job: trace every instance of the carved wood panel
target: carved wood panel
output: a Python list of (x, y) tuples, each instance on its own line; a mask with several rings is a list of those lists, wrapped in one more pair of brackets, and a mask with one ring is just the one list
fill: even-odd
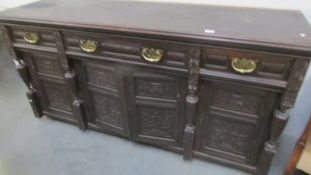
[(64, 110), (67, 111), (71, 111), (71, 105), (72, 101), (67, 88), (61, 83), (57, 83), (46, 81), (41, 81), (42, 85), (43, 88), (47, 97), (48, 102), (50, 107), (51, 107)]
[(165, 81), (167, 80), (150, 79), (136, 78), (134, 83), (135, 87), (135, 91), (136, 95), (141, 96), (148, 97), (152, 97), (168, 99), (174, 99), (178, 98), (175, 96), (177, 95), (176, 91), (177, 87), (175, 86), (179, 85), (174, 81), (169, 81), (171, 80)]
[(227, 115), (220, 115), (215, 112), (209, 112), (209, 119), (207, 119), (205, 124), (206, 128), (204, 142), (204, 148), (207, 149), (212, 148), (217, 150), (221, 150), (229, 153), (233, 153), (239, 155), (246, 156), (249, 150), (249, 145), (252, 138), (251, 138), (254, 133), (254, 124), (248, 122), (244, 122), (240, 120), (236, 120), (224, 117)]
[(35, 53), (37, 54), (32, 54), (32, 57), (34, 61), (35, 67), (38, 73), (54, 76), (61, 77), (63, 77), (62, 69), (60, 64), (56, 56), (51, 55), (47, 54)]
[(132, 136), (135, 140), (161, 146), (170, 147), (182, 147), (182, 139), (184, 123), (185, 87), (186, 80), (182, 76), (172, 75), (166, 73), (141, 70), (137, 69), (132, 71), (128, 77), (129, 85), (129, 103), (132, 110), (130, 111), (131, 117), (131, 128)]
[(93, 64), (86, 64), (86, 73), (88, 78), (88, 82), (89, 84), (101, 86), (111, 88), (116, 89), (116, 84), (115, 80), (114, 69), (110, 67), (104, 66), (105, 65), (100, 66)]
[(171, 108), (165, 108), (150, 106), (137, 105), (138, 128), (138, 132), (140, 136), (151, 136), (161, 138), (174, 139), (175, 135), (176, 123), (177, 119), (176, 118), (176, 112), (174, 108), (170, 109)]
[(81, 93), (82, 97), (85, 101), (87, 109), (87, 121), (90, 125), (94, 125), (102, 131), (124, 136), (128, 136), (128, 130), (127, 115), (126, 110), (122, 83), (121, 79), (121, 69), (116, 65), (104, 62), (99, 63), (91, 61), (75, 61), (75, 67), (79, 73), (78, 77), (81, 88)]
[(118, 97), (115, 97), (103, 94), (96, 92), (91, 92), (91, 94), (92, 102), (96, 119), (98, 121), (104, 124), (109, 125), (113, 127), (120, 128), (122, 128), (122, 115), (121, 111), (120, 104)]
[(217, 84), (217, 83), (212, 85), (213, 96), (214, 97), (210, 99), (211, 106), (226, 109), (238, 112), (242, 112), (248, 114), (252, 114), (257, 116), (259, 113), (260, 108), (264, 101), (265, 94), (261, 91), (254, 91), (251, 87), (249, 88), (239, 87), (239, 89), (236, 88), (232, 86), (224, 84)]

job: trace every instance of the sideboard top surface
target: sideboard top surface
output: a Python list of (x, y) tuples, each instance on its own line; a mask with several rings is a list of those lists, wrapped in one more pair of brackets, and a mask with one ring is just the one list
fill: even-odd
[(302, 14), (298, 11), (231, 7), (220, 6), (200, 5), (130, 1), (116, 1), (94, 0), (90, 1), (78, 0), (44, 0), (9, 10), (0, 13), (0, 22), (31, 22), (56, 25), (61, 25), (113, 30), (129, 32), (146, 33), (166, 35), (170, 35), (207, 40), (219, 40), (238, 41), (244, 43), (253, 43), (263, 45), (276, 46), (291, 49), (296, 49), (311, 52), (311, 27)]

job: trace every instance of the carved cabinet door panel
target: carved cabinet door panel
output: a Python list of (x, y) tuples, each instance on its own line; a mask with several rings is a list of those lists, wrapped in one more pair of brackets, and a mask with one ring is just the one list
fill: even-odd
[(29, 67), (30, 72), (31, 76), (31, 83), (37, 91), (43, 111), (43, 113), (51, 117), (54, 117), (58, 119), (65, 120), (71, 122), (76, 122), (72, 112), (72, 98), (68, 89), (65, 84), (63, 76), (63, 71), (56, 55), (47, 53), (37, 52), (31, 52), (27, 53), (23, 53), (23, 57), (26, 63)]
[(273, 105), (278, 93), (256, 87), (237, 84), (231, 84), (223, 82), (209, 81), (203, 81), (200, 91), (200, 97), (199, 114), (196, 121), (197, 131), (196, 129), (195, 149), (195, 153), (206, 158), (223, 158), (223, 160), (230, 160), (236, 163), (251, 165), (256, 164), (258, 152), (263, 145), (263, 140), (266, 134), (267, 123), (273, 111), (274, 106)]
[(123, 87), (122, 76), (122, 70), (116, 65), (104, 62), (80, 61), (75, 61), (75, 66), (78, 70), (79, 77), (79, 81), (81, 86), (81, 95), (83, 100), (84, 98), (86, 105), (88, 127), (94, 127), (102, 131), (121, 136), (128, 137), (128, 124)]
[(161, 72), (143, 70), (136, 68), (127, 73), (128, 95), (128, 100), (130, 116), (131, 135), (134, 140), (168, 148), (182, 148), (182, 139), (184, 123), (185, 97), (185, 88), (186, 78), (182, 76)]

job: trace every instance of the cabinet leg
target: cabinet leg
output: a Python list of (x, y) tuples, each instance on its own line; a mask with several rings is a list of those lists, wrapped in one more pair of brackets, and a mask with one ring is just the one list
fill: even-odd
[(186, 126), (184, 130), (184, 151), (183, 158), (186, 160), (188, 160), (192, 159), (193, 149), (194, 136), (195, 130), (195, 126), (194, 126), (190, 124), (186, 125)]
[(86, 128), (86, 122), (84, 118), (85, 114), (83, 103), (81, 100), (74, 100), (73, 103), (73, 112), (74, 114), (77, 119), (79, 128), (82, 130), (86, 130), (87, 126)]
[(269, 140), (265, 144), (264, 150), (260, 158), (256, 175), (265, 175), (267, 174), (271, 164), (273, 158), (277, 151), (277, 141), (285, 127), (289, 117), (287, 111), (288, 110), (276, 110), (274, 114), (274, 117), (272, 122), (270, 136)]
[(39, 100), (37, 96), (35, 91), (33, 90), (29, 90), (26, 94), (29, 102), (35, 115), (37, 118), (41, 118), (42, 116), (42, 111), (41, 106), (39, 102)]
[(268, 172), (270, 168), (271, 163), (275, 154), (276, 154), (276, 144), (271, 143), (267, 142), (266, 142), (265, 146), (260, 158), (259, 163), (257, 167), (257, 170), (256, 175), (267, 175)]

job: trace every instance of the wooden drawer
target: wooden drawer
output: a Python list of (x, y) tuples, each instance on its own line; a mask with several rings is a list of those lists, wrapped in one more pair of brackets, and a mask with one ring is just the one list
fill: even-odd
[(14, 44), (15, 43), (22, 44), (26, 44), (39, 46), (52, 47), (56, 48), (56, 42), (55, 37), (52, 31), (50, 30), (46, 30), (38, 28), (22, 27), (11, 27), (12, 36)]
[(202, 58), (202, 62), (203, 68), (209, 70), (213, 70), (232, 73), (241, 75), (273, 79), (282, 80), (287, 80), (288, 78), (289, 70), (293, 63), (294, 57), (287, 56), (269, 53), (263, 52), (258, 52), (242, 50), (217, 47), (208, 47), (203, 50)]
[[(119, 60), (128, 63), (137, 63), (154, 64), (173, 67), (186, 69), (187, 55), (188, 46), (171, 42), (161, 41), (157, 40), (145, 39), (131, 37), (111, 35), (107, 35), (92, 33), (78, 32), (70, 31), (66, 31), (68, 32), (63, 32), (65, 45), (68, 54), (80, 55), (92, 57), (100, 57), (103, 59), (108, 59)], [(87, 47), (90, 46), (90, 48), (85, 48), (81, 42)], [(157, 58), (160, 54), (162, 58)], [(143, 52), (146, 53), (143, 57)], [(146, 55), (148, 58), (144, 58)], [(151, 50), (156, 49), (157, 51)], [(150, 56), (151, 58), (148, 60)]]

